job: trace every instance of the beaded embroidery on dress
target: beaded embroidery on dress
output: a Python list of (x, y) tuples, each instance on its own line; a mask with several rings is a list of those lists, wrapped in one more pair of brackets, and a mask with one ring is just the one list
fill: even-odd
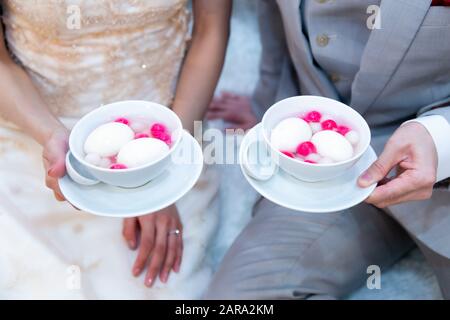
[[(175, 83), (186, 46), (189, 18), (186, 0), (156, 0), (148, 1), (126, 0), (36, 0), (32, 1), (16, 0), (4, 0), (3, 4), (5, 31), (5, 37), (12, 55), (25, 68), (45, 100), (54, 113), (62, 117), (79, 117), (101, 105), (121, 100), (137, 99), (154, 101), (166, 105), (170, 105), (174, 91)], [(70, 24), (79, 17), (79, 24)]]

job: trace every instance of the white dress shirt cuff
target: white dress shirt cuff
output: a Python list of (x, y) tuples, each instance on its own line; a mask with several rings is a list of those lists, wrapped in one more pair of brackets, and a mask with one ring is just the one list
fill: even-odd
[(436, 181), (440, 181), (450, 177), (450, 125), (448, 121), (443, 116), (437, 115), (430, 115), (426, 116), (420, 117), (408, 121), (404, 123), (417, 122), (423, 125), (427, 130), (432, 137), (437, 151), (438, 160), (437, 177)]

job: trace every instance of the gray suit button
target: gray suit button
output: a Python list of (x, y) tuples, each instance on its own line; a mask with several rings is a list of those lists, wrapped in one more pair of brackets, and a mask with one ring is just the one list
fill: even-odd
[(317, 45), (321, 47), (324, 47), (328, 45), (329, 43), (330, 38), (326, 35), (325, 34), (317, 36), (316, 41)]
[(336, 83), (340, 81), (341, 79), (339, 75), (337, 74), (332, 74), (331, 73), (330, 78), (333, 83)]

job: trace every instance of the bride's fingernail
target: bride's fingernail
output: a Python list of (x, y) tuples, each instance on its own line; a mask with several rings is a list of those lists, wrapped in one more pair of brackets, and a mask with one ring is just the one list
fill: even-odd
[(146, 278), (145, 284), (147, 287), (151, 287), (153, 283), (153, 279), (152, 278), (148, 278), (147, 280)]
[(135, 242), (131, 240), (127, 242), (129, 243), (128, 244), (130, 249), (134, 249), (135, 247)]
[(372, 177), (370, 173), (366, 171), (360, 176), (359, 181), (362, 185), (370, 185), (372, 182)]
[(164, 283), (168, 282), (167, 281), (168, 276), (167, 273), (163, 273), (161, 276), (161, 281)]
[(138, 276), (140, 272), (140, 269), (138, 268), (134, 268), (133, 271), (134, 276)]

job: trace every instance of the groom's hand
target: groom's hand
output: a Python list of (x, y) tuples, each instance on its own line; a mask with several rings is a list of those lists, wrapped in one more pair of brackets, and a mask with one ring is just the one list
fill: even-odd
[[(133, 250), (139, 248), (139, 252), (132, 270), (134, 276), (139, 276), (148, 264), (148, 268), (145, 278), (145, 285), (151, 287), (158, 276), (159, 275), (161, 281), (165, 283), (168, 279), (169, 275), (171, 271), (179, 272), (181, 263), (183, 247), (182, 234), (182, 224), (176, 206), (172, 205), (167, 208), (154, 213), (136, 218), (129, 218), (124, 220), (123, 227), (123, 235), (129, 246)], [(174, 233), (175, 230), (180, 230), (179, 234)]]
[[(410, 201), (427, 199), (431, 197), (434, 183), (436, 179), (437, 163), (437, 154), (434, 143), (431, 136), (421, 123), (411, 122), (400, 127), (392, 136), (387, 143), (382, 153), (379, 157), (366, 172), (362, 174), (357, 183), (362, 187), (367, 187), (375, 183), (379, 183), (377, 187), (374, 191), (366, 200), (366, 202), (382, 208), (401, 203)], [(396, 169), (395, 176), (386, 178), (392, 169)]]

